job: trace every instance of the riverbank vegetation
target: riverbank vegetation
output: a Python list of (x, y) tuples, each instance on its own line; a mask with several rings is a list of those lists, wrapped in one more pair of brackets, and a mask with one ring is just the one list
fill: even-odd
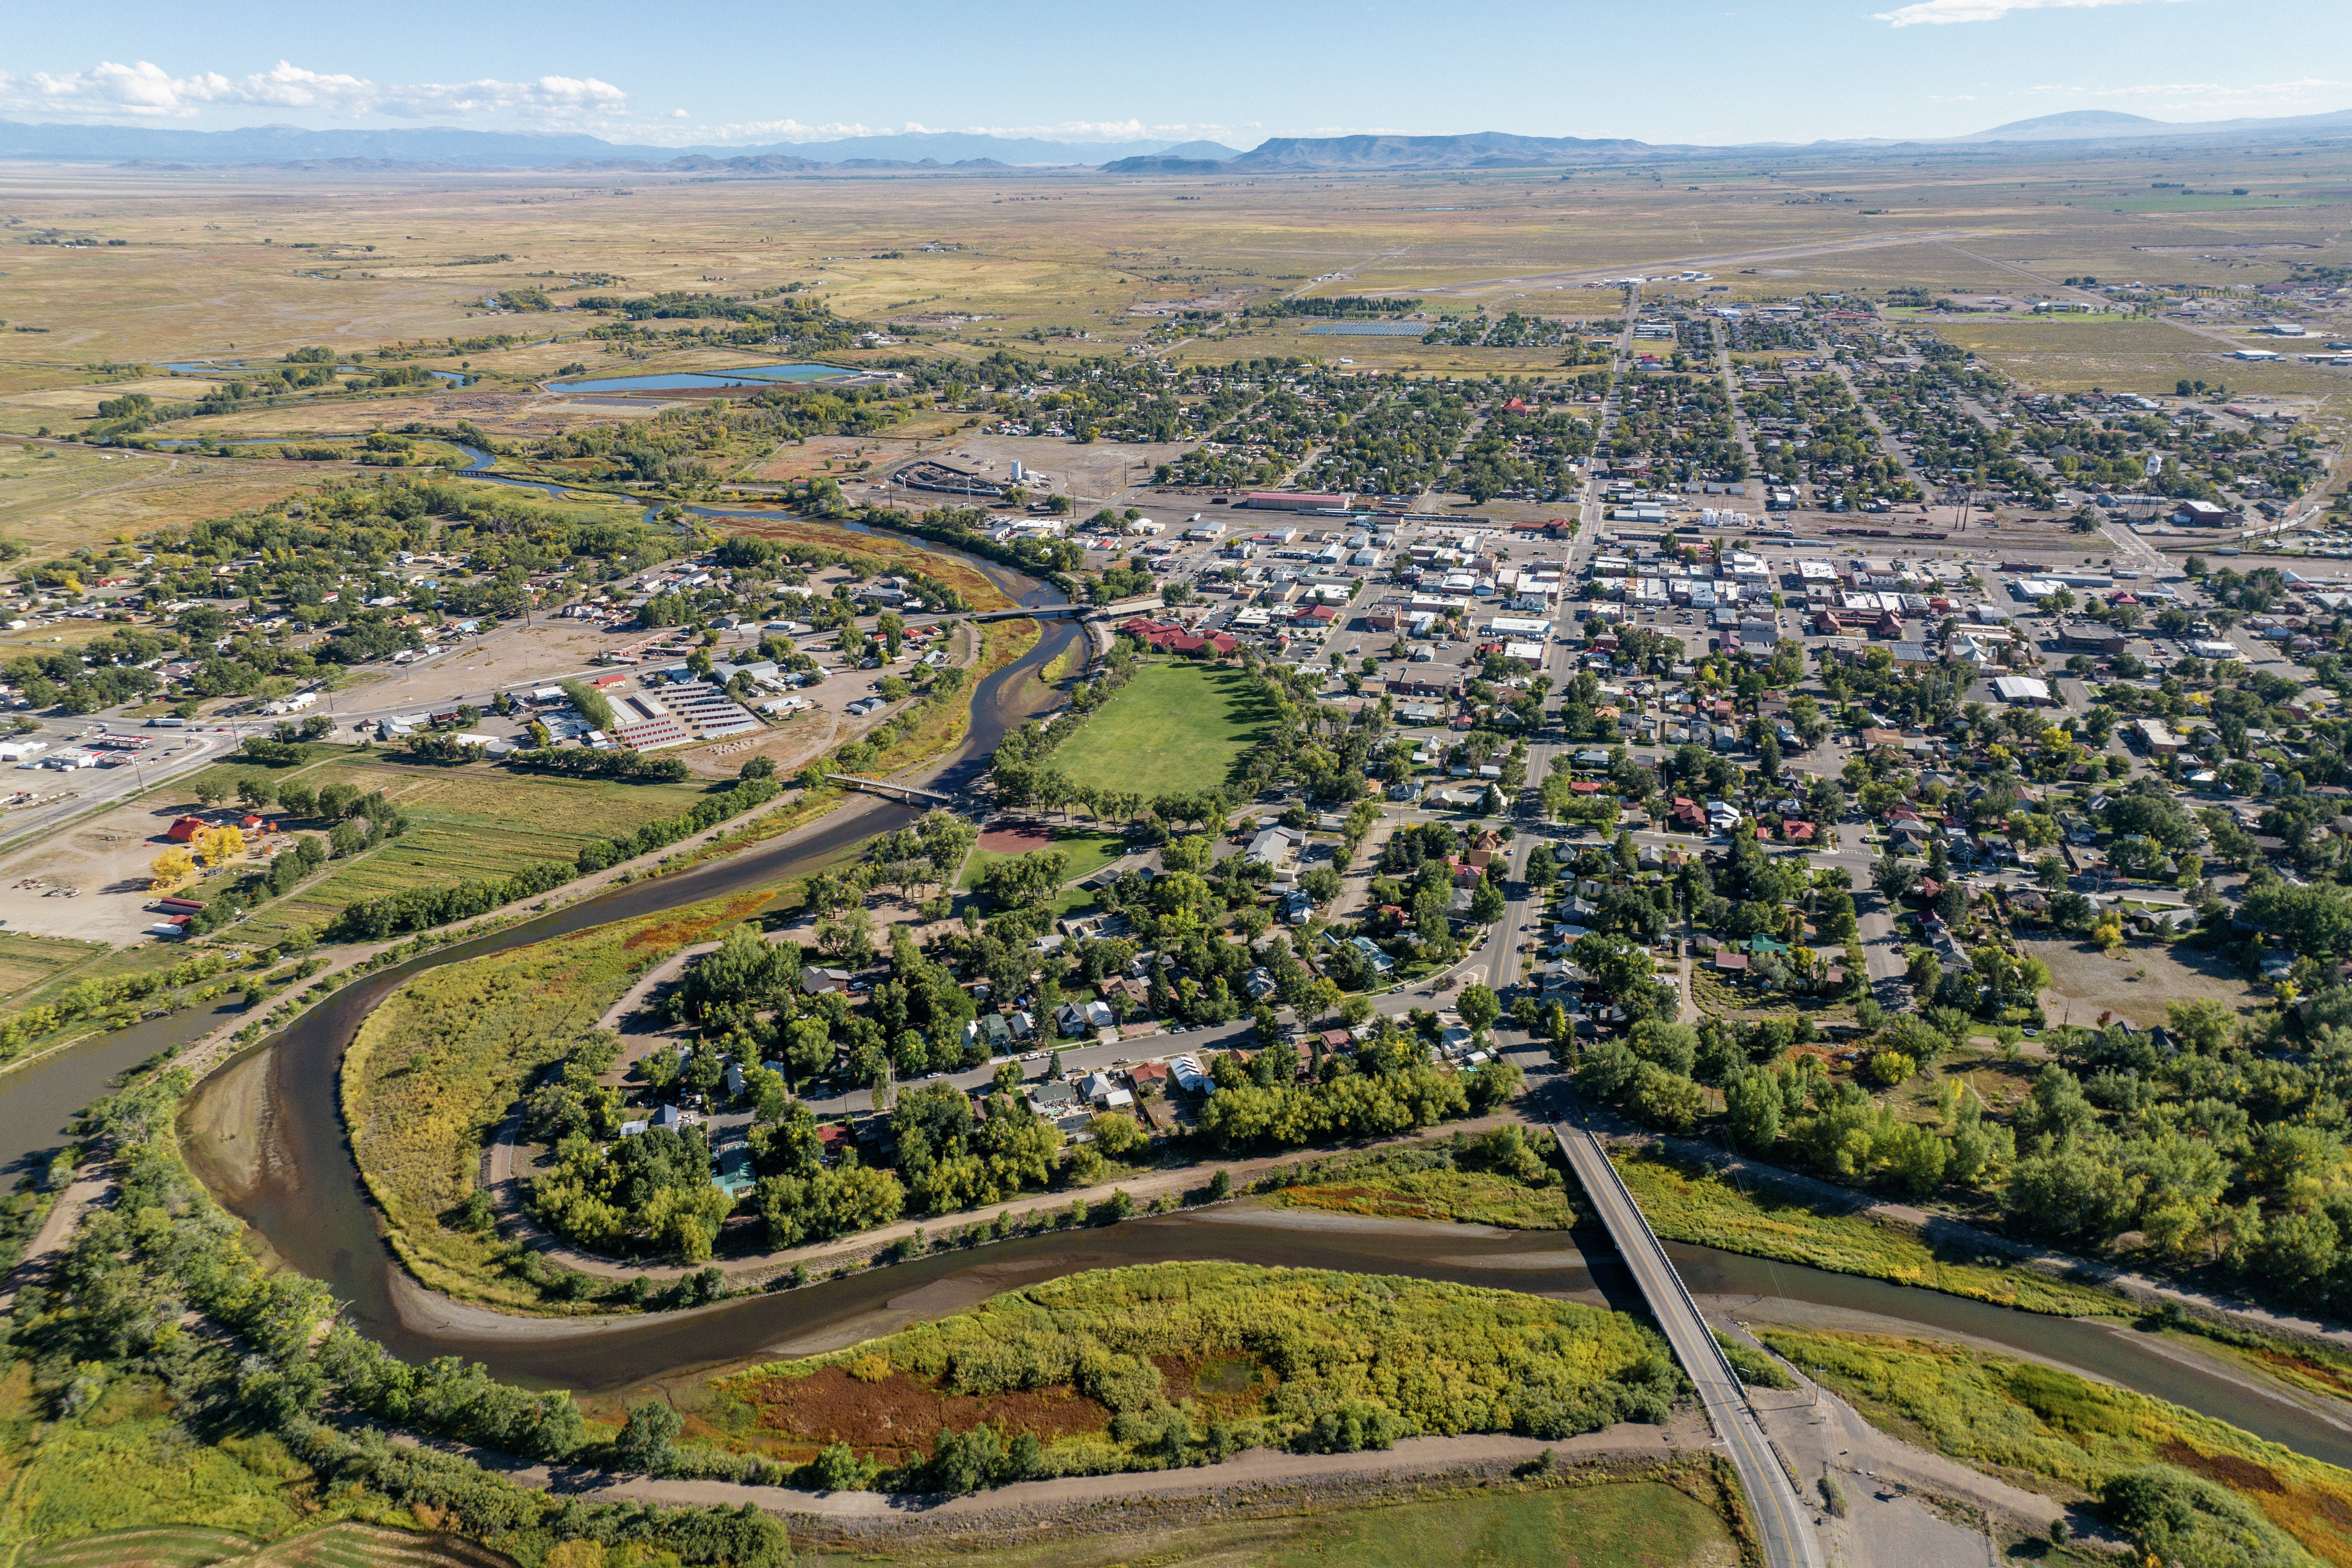
[[(2169, 1001), (2161, 1030), (2137, 1029), (2121, 1021), (2044, 1030), (2042, 1061), (2022, 1060), (2006, 1026), (1999, 1058), (1967, 1044), (1984, 1026), (1953, 998), (1992, 1000), (2032, 975), (2005, 949), (1979, 947), (1966, 970), (1946, 974), (1932, 952), (1913, 950), (1911, 987), (1934, 1000), (1916, 1013), (1887, 1015), (1869, 1002), (1856, 1007), (1864, 1034), (1841, 1060), (1806, 1044), (1784, 1019), (1744, 1024), (1710, 1017), (1695, 1026), (1641, 1017), (1625, 1036), (1576, 1055), (1576, 1087), (1663, 1132), (1721, 1136), (1746, 1154), (1859, 1191), (1979, 1216), (1987, 1227), (2084, 1257), (2173, 1279), (2190, 1289), (2245, 1294), (2297, 1311), (2336, 1311), (2352, 1300), (2352, 1195), (2341, 1180), (2347, 1160), (2342, 1110), (2352, 1089), (2352, 985), (2325, 989), (2305, 1007), (2242, 1018), (2211, 997)], [(2338, 921), (2352, 904), (2336, 890), (2275, 884), (2251, 894), (2247, 904), (2276, 926)], [(1649, 962), (1629, 948), (1627, 963), (1602, 982), (1619, 995), (1641, 995)], [(1617, 957), (1597, 935), (1579, 942), (1576, 958), (1589, 969)]]
[(1276, 1205), (1389, 1218), (1440, 1220), (1530, 1230), (1566, 1230), (1591, 1215), (1591, 1210), (1564, 1173), (1549, 1135), (1529, 1136), (1518, 1123), (1506, 1122), (1475, 1136), (1462, 1133), (1406, 1147), (1302, 1162), (1281, 1167), (1260, 1185)]
[(2352, 1474), (2178, 1405), (2044, 1365), (1943, 1342), (1823, 1331), (1765, 1330), (1759, 1337), (1798, 1368), (1851, 1401), (1870, 1420), (1906, 1438), (2066, 1500), (2088, 1499), (2153, 1560), (2216, 1568), (2292, 1568), (2315, 1562), (2352, 1564)]
[[(47, 1542), (161, 1523), (268, 1539), (341, 1518), (410, 1527), (423, 1521), (482, 1542), (526, 1568), (573, 1568), (619, 1548), (627, 1561), (722, 1568), (782, 1568), (792, 1554), (781, 1524), (757, 1510), (588, 1504), (519, 1486), (455, 1453), (395, 1442), (378, 1423), (513, 1455), (642, 1471), (713, 1473), (641, 1420), (615, 1433), (588, 1425), (566, 1394), (514, 1389), (453, 1358), (408, 1367), (341, 1321), (326, 1285), (265, 1266), (244, 1249), (241, 1226), (216, 1207), (182, 1163), (173, 1128), (186, 1075), (152, 1074), (84, 1114), (82, 1132), (117, 1181), (117, 1203), (84, 1211), (48, 1281), (18, 1289), (0, 1349), (0, 1441), (10, 1467), (9, 1509), (0, 1513), (0, 1537)], [(753, 1475), (728, 1460), (730, 1478), (782, 1480), (773, 1465)]]
[(769, 1364), (724, 1380), (721, 1390), (749, 1412), (740, 1440), (881, 1486), (963, 1492), (1020, 1478), (1157, 1468), (1220, 1458), (1254, 1445), (1327, 1452), (1381, 1447), (1407, 1435), (1499, 1431), (1560, 1438), (1624, 1420), (1660, 1421), (1685, 1383), (1657, 1335), (1620, 1314), (1515, 1293), (1407, 1279), (1208, 1263), (1171, 1263), (1073, 1275), (992, 1299), (975, 1309), (831, 1355)]
[(1648, 1149), (1612, 1156), (1622, 1178), (1660, 1237), (1954, 1294), (2023, 1310), (2064, 1316), (2113, 1316), (2128, 1309), (2116, 1293), (2030, 1269), (2006, 1252), (1977, 1254), (1931, 1242), (1914, 1231), (1854, 1213), (1837, 1213), (1761, 1184), (1737, 1182), (1719, 1172), (1685, 1163)]
[(1024, 618), (980, 625), (981, 646), (971, 665), (940, 667), (923, 689), (924, 700), (893, 715), (890, 721), (860, 741), (837, 750), (833, 760), (845, 769), (886, 778), (950, 752), (966, 738), (982, 684), (987, 678), (1028, 654), (1041, 641), (1044, 628), (1037, 620)]

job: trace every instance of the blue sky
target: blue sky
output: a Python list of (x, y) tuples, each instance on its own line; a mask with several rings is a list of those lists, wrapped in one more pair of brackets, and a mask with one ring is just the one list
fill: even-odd
[(322, 128), (436, 125), (571, 132), (658, 144), (794, 142), (921, 128), (1104, 141), (1210, 137), (1245, 148), (1270, 135), (1499, 131), (1707, 143), (1957, 134), (2058, 110), (2108, 109), (2173, 121), (2282, 115), (2352, 108), (2352, 6), (2337, 0), (1788, 0), (1770, 5), (1542, 0), (1260, 4), (1204, 0), (1171, 6), (910, 1), (890, 5), (730, 0), (655, 9), (589, 0), (557, 8), (410, 0), (397, 7), (233, 1), (226, 9), (116, 0), (99, 26), (75, 5), (14, 5), (0, 52), (0, 118), (216, 129), (280, 122)]

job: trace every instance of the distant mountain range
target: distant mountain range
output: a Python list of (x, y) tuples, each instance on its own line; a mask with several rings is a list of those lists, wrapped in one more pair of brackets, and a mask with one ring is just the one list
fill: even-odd
[(773, 160), (763, 172), (830, 166), (949, 166), (984, 159), (999, 164), (1091, 165), (1133, 154), (1171, 152), (1182, 156), (1230, 159), (1237, 151), (1209, 142), (1078, 142), (951, 132), (915, 132), (797, 143), (668, 147), (621, 143), (584, 135), (485, 132), (452, 128), (313, 131), (288, 125), (212, 132), (107, 125), (34, 124), (0, 121), (0, 159), (205, 165), (369, 163), (378, 167), (402, 164), (442, 168), (613, 166), (651, 170), (694, 159), (693, 167), (745, 167), (744, 161)]
[(1963, 143), (2249, 134), (2262, 135), (2352, 130), (2352, 110), (2290, 117), (2175, 123), (2131, 114), (2106, 110), (2074, 110), (2021, 121), (1949, 140)]
[(835, 170), (994, 169), (1019, 166), (1096, 166), (1118, 175), (1183, 175), (1552, 167), (1633, 159), (1650, 161), (1745, 151), (1951, 148), (2073, 142), (2303, 137), (2352, 134), (2352, 110), (2272, 119), (2172, 122), (2109, 110), (2074, 110), (2021, 121), (1955, 138), (1753, 144), (1744, 149), (1650, 143), (1627, 139), (1547, 138), (1496, 132), (1422, 136), (1385, 135), (1271, 139), (1244, 153), (1213, 142), (1078, 142), (957, 132), (912, 132), (768, 145), (670, 147), (619, 143), (584, 135), (485, 132), (452, 128), (315, 131), (284, 125), (211, 132), (135, 126), (0, 123), (0, 160), (128, 163), (152, 166), (292, 166), (351, 172), (507, 168), (757, 175)]

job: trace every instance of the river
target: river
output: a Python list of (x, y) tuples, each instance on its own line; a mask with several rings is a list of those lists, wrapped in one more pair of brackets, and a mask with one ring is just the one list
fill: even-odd
[[(1400, 1274), (1560, 1295), (1638, 1311), (1639, 1300), (1607, 1244), (1563, 1235), (1374, 1222), (1231, 1207), (1143, 1219), (1073, 1234), (1049, 1234), (686, 1312), (587, 1324), (519, 1321), (495, 1335), (433, 1327), (402, 1302), (416, 1299), (382, 1237), (343, 1133), (335, 1080), (342, 1054), (358, 1026), (385, 994), (422, 970), (622, 919), (787, 880), (853, 854), (865, 838), (912, 820), (912, 810), (877, 798), (857, 798), (804, 832), (678, 873), (618, 887), (586, 901), (360, 980), (201, 1086), (197, 1097), (253, 1092), (252, 1114), (236, 1122), (265, 1145), (257, 1177), (224, 1192), (224, 1200), (285, 1263), (331, 1284), (358, 1325), (404, 1358), (460, 1354), (520, 1383), (601, 1392), (672, 1379), (766, 1354), (814, 1352), (948, 1311), (1000, 1290), (1081, 1269), (1176, 1259), (1208, 1259)], [(1696, 1247), (1668, 1246), (1691, 1290), (1721, 1314), (1820, 1319), (1937, 1337), (1968, 1336), (2059, 1362), (2205, 1413), (2322, 1459), (2352, 1467), (2352, 1433), (2302, 1406), (2160, 1352), (2128, 1330), (2034, 1315), (1946, 1295)], [(0, 1079), (0, 1154), (22, 1168), (47, 1157), (69, 1114), (104, 1093), (119, 1072), (201, 1036), (227, 1016), (192, 1012), (150, 1022), (36, 1062)], [(980, 685), (968, 742), (939, 774), (943, 788), (972, 783), (1003, 734), (1034, 710), (1029, 677), (1087, 632), (1078, 623), (1047, 621), (1038, 647)], [(962, 556), (1032, 608), (1053, 608), (1059, 595), (999, 566)]]

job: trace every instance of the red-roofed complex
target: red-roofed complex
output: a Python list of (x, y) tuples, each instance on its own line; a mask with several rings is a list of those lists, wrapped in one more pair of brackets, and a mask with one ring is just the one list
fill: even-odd
[(1228, 634), (1220, 632), (1203, 636), (1191, 631), (1178, 623), (1156, 621), (1148, 617), (1135, 616), (1121, 624), (1118, 631), (1158, 651), (1190, 654), (1207, 647), (1222, 658), (1238, 651), (1239, 641)]

